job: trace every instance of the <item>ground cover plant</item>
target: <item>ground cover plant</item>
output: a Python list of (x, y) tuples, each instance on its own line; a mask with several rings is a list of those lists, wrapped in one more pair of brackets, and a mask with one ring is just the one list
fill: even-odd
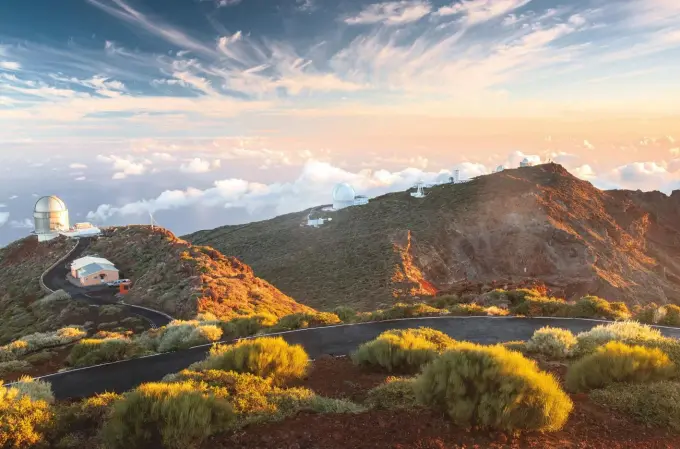
[(587, 391), (592, 389), (601, 388), (617, 382), (646, 382), (671, 379), (675, 373), (675, 366), (664, 352), (656, 348), (648, 348), (641, 346), (630, 346), (620, 342), (612, 341), (597, 349), (595, 353), (586, 356), (569, 367), (566, 378), (566, 385), (572, 391)]
[(526, 345), (526, 350), (530, 352), (542, 354), (551, 357), (559, 359), (571, 356), (577, 341), (576, 337), (568, 330), (546, 326), (534, 332), (531, 338)]
[(420, 328), (416, 329), (394, 330), (383, 332), (375, 340), (362, 344), (351, 356), (355, 364), (362, 366), (378, 367), (389, 371), (412, 372), (416, 371), (425, 364), (433, 360), (443, 351), (455, 345), (456, 341), (441, 332), (428, 328)]
[(483, 346), (470, 343), (460, 343), (423, 368), (415, 383), (416, 396), (419, 402), (447, 413), (455, 424), (463, 426), (478, 426), (509, 430), (529, 430), (558, 431), (566, 422), (573, 407), (571, 399), (562, 390), (558, 382), (552, 375), (540, 371), (535, 363), (516, 352), (508, 350), (501, 345)]

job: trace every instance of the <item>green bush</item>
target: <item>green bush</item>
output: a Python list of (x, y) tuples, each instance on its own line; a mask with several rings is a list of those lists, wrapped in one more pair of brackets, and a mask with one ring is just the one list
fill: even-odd
[(251, 336), (264, 329), (274, 326), (278, 322), (278, 318), (275, 315), (266, 313), (261, 313), (252, 316), (235, 318), (227, 322), (224, 322), (222, 326), (225, 337), (231, 338), (233, 339)]
[(512, 314), (533, 317), (538, 317), (542, 316), (547, 317), (551, 317), (568, 316), (568, 305), (564, 300), (555, 298), (550, 298), (542, 296), (534, 296), (526, 294), (524, 300), (513, 305), (510, 309)]
[(66, 327), (53, 332), (35, 333), (25, 336), (6, 345), (0, 347), (0, 362), (12, 360), (20, 356), (47, 348), (68, 344), (80, 340), (86, 336), (86, 332), (80, 328), (74, 327)]
[(216, 396), (205, 384), (186, 382), (180, 383), (147, 383), (124, 395), (122, 399), (114, 402), (111, 416), (103, 426), (103, 437), (108, 447), (115, 448), (156, 447), (160, 442), (164, 447), (181, 449), (198, 447), (203, 441), (213, 434), (226, 430), (235, 418), (232, 406), (227, 399)]
[(453, 306), (448, 309), (448, 314), (454, 316), (487, 316), (488, 312), (486, 308), (476, 304), (458, 304)]
[(454, 305), (461, 303), (461, 299), (458, 295), (452, 294), (448, 294), (450, 295), (445, 295), (437, 296), (434, 301), (435, 307), (442, 309), (447, 309)]
[(459, 343), (454, 349), (447, 351), (425, 367), (415, 383), (416, 396), (420, 403), (448, 413), (454, 423), (464, 426), (490, 427), (505, 430), (526, 430), (555, 431), (561, 429), (569, 417), (573, 404), (552, 375), (540, 371), (535, 363), (516, 352), (507, 350), (500, 345), (482, 346), (470, 343)]
[(637, 384), (623, 383), (613, 384), (604, 389), (592, 391), (589, 396), (594, 402), (617, 411), (627, 414), (644, 424), (651, 426), (658, 426), (680, 431), (680, 384), (676, 382), (662, 381), (650, 383)]
[(680, 307), (676, 305), (672, 304), (665, 306), (665, 315), (660, 324), (667, 326), (680, 327)]
[(28, 376), (22, 376), (17, 382), (12, 385), (12, 387), (18, 390), (20, 396), (27, 396), (36, 401), (43, 401), (49, 404), (54, 403), (54, 397), (51, 388), (51, 384), (45, 381), (37, 379), (34, 379)]
[(71, 351), (66, 361), (69, 366), (74, 367), (82, 367), (124, 360), (142, 355), (144, 351), (137, 343), (126, 338), (111, 338), (107, 339), (86, 339), (82, 340), (75, 345)]
[(29, 394), (13, 386), (4, 387), (0, 380), (0, 447), (20, 449), (34, 447), (44, 443), (45, 433), (50, 427), (53, 415), (50, 405), (46, 401), (33, 399)]
[(290, 345), (280, 337), (265, 337), (251, 340), (244, 340), (232, 345), (217, 345), (212, 348), (207, 359), (197, 364), (196, 368), (200, 370), (211, 369), (230, 371), (241, 373), (251, 373), (263, 377), (270, 377), (277, 383), (281, 383), (287, 380), (304, 376), (307, 370), (309, 362), (309, 357), (300, 345)]
[(668, 379), (674, 375), (675, 366), (661, 350), (647, 348), (640, 346), (631, 346), (618, 342), (609, 342), (594, 353), (585, 357), (569, 367), (566, 378), (566, 387), (573, 392), (602, 388), (616, 382), (647, 382)]
[(616, 320), (631, 318), (631, 314), (626, 305), (621, 302), (615, 302), (611, 303), (604, 299), (594, 296), (585, 296), (568, 307), (568, 315), (572, 317), (585, 318), (598, 318)]
[(575, 348), (577, 355), (584, 355), (592, 353), (599, 347), (611, 341), (618, 341), (626, 343), (635, 343), (661, 341), (665, 339), (659, 331), (646, 325), (631, 321), (626, 321), (609, 324), (596, 326), (589, 331), (578, 333), (577, 338), (578, 342)]
[(211, 322), (206, 322), (195, 320), (187, 321), (175, 320), (165, 327), (163, 332), (158, 336), (159, 340), (157, 346), (158, 352), (168, 352), (183, 349), (202, 344), (218, 341), (222, 335), (222, 329)]
[(568, 330), (546, 326), (534, 332), (533, 337), (526, 343), (526, 350), (530, 352), (539, 353), (552, 358), (565, 358), (572, 355), (573, 349), (577, 342), (576, 337)]
[(357, 312), (353, 309), (349, 307), (345, 306), (339, 306), (333, 309), (333, 313), (338, 316), (341, 321), (345, 323), (349, 323), (355, 320), (357, 316)]
[(340, 319), (336, 314), (326, 312), (308, 313), (301, 312), (288, 315), (281, 318), (276, 325), (272, 326), (269, 330), (272, 332), (277, 332), (300, 329), (304, 328), (325, 326), (342, 323)]
[(414, 388), (414, 379), (409, 379), (393, 377), (388, 377), (384, 383), (370, 390), (367, 396), (366, 403), (369, 407), (379, 409), (409, 409), (418, 406)]
[(57, 409), (55, 424), (50, 434), (50, 439), (57, 448), (79, 449), (93, 447), (101, 447), (101, 441), (99, 441), (99, 430), (112, 411), (111, 405), (123, 396), (113, 393), (103, 393), (72, 404), (64, 405)]
[(28, 362), (23, 360), (11, 360), (4, 362), (0, 362), (0, 376), (5, 376), (8, 374), (18, 373), (25, 372), (31, 369), (32, 365)]
[(437, 357), (440, 352), (456, 344), (456, 341), (441, 332), (428, 328), (420, 328), (416, 329), (394, 330), (383, 332), (375, 340), (362, 344), (351, 356), (354, 363), (361, 366), (381, 367), (390, 372), (396, 371), (407, 372), (417, 371), (420, 367)]
[(444, 309), (438, 309), (424, 303), (409, 304), (401, 303), (397, 303), (391, 308), (381, 311), (375, 318), (376, 321), (419, 317), (432, 316), (439, 316), (444, 315), (448, 312)]

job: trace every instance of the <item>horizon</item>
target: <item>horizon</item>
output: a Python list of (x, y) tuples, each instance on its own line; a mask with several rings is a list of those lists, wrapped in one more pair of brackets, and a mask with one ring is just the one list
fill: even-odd
[(467, 178), (493, 171), (497, 166), (516, 167), (523, 158), (552, 160), (599, 188), (671, 192), (680, 188), (680, 62), (680, 4), (669, 0), (575, 1), (533, 0), (404, 0), (377, 2), (354, 0), (182, 0), (171, 4), (157, 0), (85, 0), (60, 3), (40, 0), (0, 4), (0, 192), (0, 247), (31, 232), (33, 199), (54, 194), (64, 199), (73, 213), (72, 222), (89, 220), (102, 226), (145, 221), (152, 211), (161, 225), (182, 234), (195, 230), (257, 221), (329, 202), (333, 184), (349, 181), (359, 193), (371, 196), (407, 189), (420, 179), (429, 182), (457, 168)]

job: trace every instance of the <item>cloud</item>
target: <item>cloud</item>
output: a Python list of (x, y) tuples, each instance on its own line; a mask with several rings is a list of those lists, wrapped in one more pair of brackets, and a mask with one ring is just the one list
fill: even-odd
[(461, 15), (464, 22), (469, 25), (485, 22), (503, 15), (527, 5), (532, 0), (465, 0), (446, 6), (440, 7), (435, 13), (440, 16)]
[(216, 0), (216, 5), (219, 7), (223, 7), (234, 6), (239, 4), (243, 1), (241, 0)]
[(300, 11), (307, 12), (309, 12), (315, 10), (317, 6), (316, 4), (316, 0), (296, 0), (296, 9)]
[(571, 170), (572, 174), (581, 179), (589, 181), (595, 179), (597, 175), (591, 166), (587, 164), (585, 164)]
[[(88, 213), (88, 220), (104, 223), (116, 218), (140, 216), (165, 210), (173, 210), (193, 206), (235, 208), (244, 208), (251, 213), (258, 211), (267, 211), (271, 217), (281, 214), (303, 210), (309, 207), (328, 204), (332, 201), (331, 194), (334, 185), (340, 182), (349, 182), (359, 194), (374, 196), (394, 191), (402, 191), (411, 187), (420, 180), (429, 183), (451, 176), (451, 171), (428, 172), (415, 168), (407, 168), (400, 171), (376, 170), (362, 170), (358, 172), (350, 172), (325, 162), (310, 160), (304, 165), (298, 178), (291, 182), (266, 184), (248, 181), (238, 178), (231, 178), (215, 182), (213, 187), (203, 190), (193, 188), (165, 191), (155, 198), (141, 200), (120, 206), (105, 204)], [(489, 172), (481, 164), (463, 163), (458, 165), (463, 179)]]
[(17, 229), (34, 229), (34, 221), (28, 218), (26, 218), (22, 220), (13, 220), (9, 222), (9, 226), (12, 228)]
[(358, 15), (345, 18), (344, 23), (351, 25), (358, 25), (375, 24), (380, 23), (386, 25), (401, 25), (417, 21), (428, 15), (431, 11), (432, 7), (429, 1), (421, 0), (400, 0), (371, 4), (365, 7)]
[(512, 168), (519, 167), (520, 163), (526, 158), (533, 164), (541, 164), (541, 156), (533, 154), (526, 154), (519, 150), (511, 153), (508, 157), (505, 164), (505, 168)]
[(142, 160), (136, 160), (130, 156), (124, 157), (113, 155), (106, 156), (102, 155), (98, 155), (97, 160), (102, 162), (111, 163), (114, 171), (116, 171), (111, 179), (118, 180), (124, 179), (129, 176), (141, 175), (147, 172), (147, 166), (152, 162), (146, 159)]
[(5, 61), (0, 61), (0, 70), (17, 71), (21, 69), (21, 65), (17, 62)]
[(676, 147), (677, 148), (672, 148), (670, 149), (670, 153), (675, 156), (680, 156), (680, 148)]
[(187, 163), (180, 166), (180, 171), (187, 173), (205, 173), (221, 168), (221, 161), (218, 159), (211, 162), (200, 158), (195, 158)]
[(583, 142), (583, 146), (588, 149), (590, 150), (594, 150), (595, 148), (596, 147), (587, 140), (584, 140)]
[(88, 167), (87, 165), (80, 163), (73, 163), (69, 165), (69, 168), (74, 169), (87, 169)]
[(74, 181), (85, 181), (87, 178), (84, 176), (81, 176), (74, 178)]
[(9, 220), (10, 214), (9, 212), (0, 212), (0, 227), (4, 226), (7, 222)]
[(17, 195), (13, 195), (9, 197), (9, 200), (13, 200), (19, 198)]
[(169, 162), (177, 160), (176, 159), (176, 157), (166, 152), (155, 152), (151, 155), (155, 158), (160, 160)]

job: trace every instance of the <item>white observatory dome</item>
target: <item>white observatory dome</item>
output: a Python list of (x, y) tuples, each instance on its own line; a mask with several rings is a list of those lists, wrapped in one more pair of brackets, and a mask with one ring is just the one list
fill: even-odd
[(69, 220), (68, 211), (65, 203), (59, 198), (55, 196), (47, 196), (39, 199), (35, 204), (34, 211), (35, 233), (38, 235), (39, 241), (49, 240), (58, 236), (60, 231), (68, 231), (69, 227)]
[(335, 186), (332, 193), (333, 197), (333, 208), (337, 210), (345, 208), (354, 205), (354, 202), (356, 194), (354, 189), (349, 184), (345, 183), (340, 183)]

